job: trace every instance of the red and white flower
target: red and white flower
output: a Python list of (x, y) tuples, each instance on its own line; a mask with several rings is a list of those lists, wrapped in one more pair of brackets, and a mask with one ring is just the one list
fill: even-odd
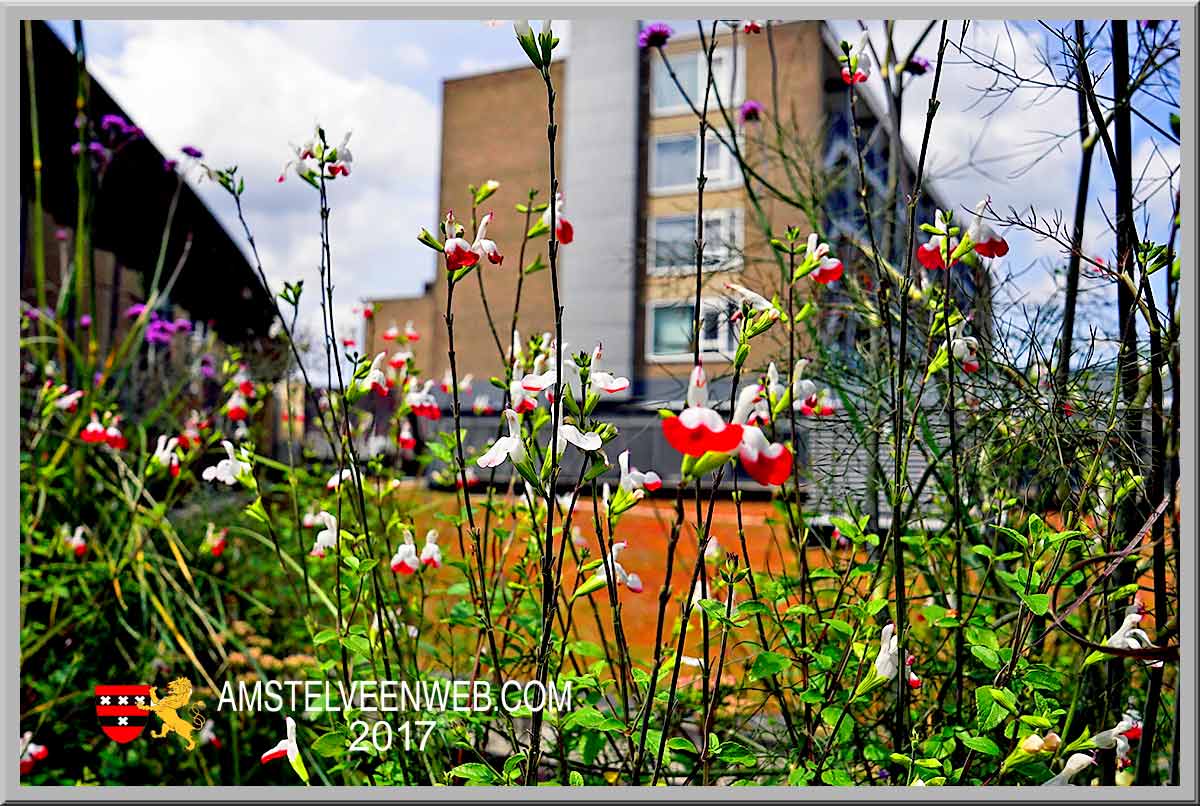
[(978, 372), (981, 365), (977, 355), (978, 341), (974, 337), (962, 335), (967, 321), (963, 320), (950, 329), (950, 350), (953, 358), (961, 363), (961, 368), (965, 373), (970, 374)]
[(662, 479), (653, 471), (641, 472), (635, 468), (631, 468), (629, 464), (629, 451), (625, 450), (619, 456), (619, 465), (621, 474), (619, 484), (620, 488), (632, 494), (639, 494), (643, 490), (652, 492), (662, 488)]
[(393, 353), (388, 362), (390, 367), (397, 370), (404, 369), (413, 357), (412, 351), (398, 351)]
[(470, 248), (478, 255), (479, 259), (485, 258), (494, 265), (501, 265), (504, 258), (495, 242), (486, 238), (486, 231), (494, 217), (494, 213), (489, 212), (480, 220), (474, 241)]
[(80, 437), (83, 442), (89, 444), (101, 444), (107, 441), (106, 429), (100, 421), (96, 413), (93, 411), (89, 422), (81, 432)]
[(169, 438), (165, 435), (159, 435), (151, 461), (160, 467), (167, 468), (172, 477), (177, 477), (180, 472), (180, 464), (176, 449), (180, 440), (174, 436)]
[(123, 450), (128, 447), (128, 439), (124, 436), (119, 427), (120, 415), (113, 417), (109, 425), (105, 431), (105, 441), (107, 445), (115, 450)]
[(83, 390), (68, 391), (69, 388), (65, 384), (58, 387), (58, 391), (63, 394), (54, 401), (55, 408), (61, 411), (65, 411), (71, 413), (77, 411), (79, 401), (84, 395)]
[(602, 344), (598, 343), (593, 352), (589, 375), (589, 384), (591, 391), (598, 393), (614, 394), (628, 389), (630, 382), (628, 378), (615, 376), (614, 374), (600, 370), (599, 366), (602, 356)]
[(562, 421), (562, 412), (560, 408), (557, 432), (557, 438), (555, 446), (556, 455), (560, 457), (565, 453), (568, 443), (575, 446), (583, 451), (588, 452), (600, 450), (603, 444), (603, 438), (596, 432), (583, 432), (577, 426)]
[(406, 575), (414, 574), (420, 566), (420, 561), (411, 531), (406, 529), (403, 533), (402, 541), (397, 551), (390, 561), (390, 567), (394, 572)]
[(432, 395), (433, 380), (426, 380), (422, 388), (418, 390), (414, 389), (406, 395), (405, 401), (415, 416), (437, 420), (441, 415), (437, 399)]
[(518, 413), (525, 413), (536, 409), (538, 405), (536, 393), (531, 393), (525, 390), (520, 380), (513, 380), (510, 384), (510, 396), (512, 408)]
[(388, 396), (390, 385), (382, 367), (387, 356), (385, 352), (379, 352), (374, 358), (367, 373), (362, 382), (363, 391), (374, 391), (379, 398)]
[(394, 322), (385, 330), (384, 330), (380, 337), (385, 341), (390, 342), (395, 341), (400, 335), (400, 330)]
[[(573, 225), (563, 214), (564, 197), (561, 191), (556, 193), (554, 211), (555, 239), (562, 245), (570, 244), (573, 240)], [(549, 227), (551, 222), (551, 212), (548, 208), (543, 215), (542, 220), (545, 226)]]
[[(952, 257), (958, 245), (958, 240), (953, 240), (947, 243), (947, 236), (943, 234), (935, 234), (925, 243), (917, 248), (917, 257), (922, 266), (930, 270), (943, 270), (947, 268), (947, 260), (951, 259), (951, 266), (954, 262)], [(935, 217), (935, 228), (941, 233), (947, 233), (950, 229), (950, 222), (945, 214), (939, 210)]]
[(273, 760), (286, 757), (293, 768), (303, 781), (307, 782), (309, 777), (302, 758), (296, 736), (297, 732), (295, 720), (289, 715), (285, 718), (286, 730), (286, 737), (261, 756), (261, 763), (267, 763)]
[(753, 479), (764, 486), (777, 486), (783, 484), (793, 471), (793, 456), (789, 447), (781, 443), (771, 443), (757, 426), (745, 424), (749, 414), (761, 399), (759, 387), (749, 386), (741, 389), (732, 422), (742, 425), (742, 436), (738, 448), (739, 458), (742, 465)]
[(858, 43), (850, 49), (848, 54), (842, 57), (843, 66), (841, 72), (842, 79), (845, 84), (851, 85), (867, 81), (871, 68), (871, 59), (868, 52), (869, 34), (864, 31)]
[(503, 414), (507, 424), (508, 435), (498, 438), (486, 452), (477, 458), (476, 463), (479, 467), (492, 468), (499, 466), (506, 460), (510, 460), (516, 463), (524, 461), (527, 455), (521, 435), (520, 425), (517, 412), (511, 408), (505, 410)]
[(472, 248), (472, 244), (461, 236), (462, 228), (455, 219), (452, 210), (447, 213), (443, 227), (446, 238), (443, 249), (448, 268), (453, 271), (474, 266), (482, 256)]
[(420, 561), (423, 566), (435, 569), (440, 568), (442, 561), (441, 553), (437, 541), (439, 536), (436, 529), (430, 529), (426, 535), (425, 542), (420, 555)]
[(26, 731), (20, 738), (20, 775), (31, 773), (37, 762), (44, 760), (48, 755), (48, 749), (43, 745), (32, 742), (32, 732)]
[(63, 534), (64, 542), (68, 549), (72, 551), (76, 557), (81, 557), (87, 552), (87, 543), (84, 535), (87, 531), (85, 527), (81, 525), (76, 527), (72, 533), (68, 531), (69, 527), (63, 526)]
[(400, 448), (407, 451), (413, 450), (416, 445), (416, 439), (410, 423), (407, 420), (402, 423), (398, 434), (397, 441)]
[(487, 395), (477, 395), (473, 401), (472, 408), (473, 413), (478, 416), (485, 416), (494, 413), (494, 409)]
[(404, 335), (407, 342), (415, 342), (420, 340), (420, 334), (416, 329), (412, 320), (407, 320), (404, 330)]
[(840, 279), (845, 271), (840, 259), (830, 256), (831, 247), (826, 243), (818, 243), (818, 237), (816, 233), (811, 233), (806, 244), (805, 262), (809, 262), (815, 265), (812, 274), (814, 280), (819, 283), (827, 285)]
[(761, 32), (764, 24), (762, 20), (741, 20), (741, 27), (744, 34), (757, 34)]
[(245, 365), (241, 365), (233, 380), (239, 393), (244, 396), (250, 398), (255, 397), (256, 392), (254, 384), (248, 373), (248, 371)]
[(223, 553), (227, 546), (227, 540), (228, 528), (223, 528), (218, 530), (213, 523), (209, 522), (207, 525), (206, 533), (202, 548), (210, 553), (215, 558), (220, 557)]
[(991, 259), (1002, 257), (1008, 254), (1009, 248), (1007, 241), (993, 230), (983, 217), (987, 210), (990, 200), (985, 198), (979, 202), (975, 208), (973, 220), (967, 231), (967, 235), (973, 244), (975, 252), (983, 257)]
[(662, 422), (664, 436), (672, 447), (684, 454), (699, 457), (708, 452), (729, 453), (737, 449), (742, 437), (742, 426), (738, 424), (726, 424), (720, 414), (707, 406), (707, 380), (701, 365), (697, 364), (691, 373), (687, 395), (687, 407), (677, 416), (665, 417)]
[(231, 421), (238, 422), (245, 420), (248, 416), (249, 411), (247, 401), (240, 391), (235, 390), (224, 406), (225, 414)]
[(310, 555), (319, 558), (324, 558), (328, 550), (333, 549), (338, 542), (339, 526), (335, 517), (326, 511), (322, 511), (316, 514), (316, 519), (324, 528), (317, 533)]

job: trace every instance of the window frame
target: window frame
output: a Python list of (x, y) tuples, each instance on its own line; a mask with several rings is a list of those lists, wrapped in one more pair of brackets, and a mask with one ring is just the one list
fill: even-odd
[[(742, 104), (745, 94), (745, 45), (733, 47), (726, 45), (715, 48), (713, 55), (714, 63), (718, 59), (722, 61), (716, 83), (722, 94), (722, 103), (732, 112)], [(661, 55), (655, 54), (655, 60), (650, 72), (650, 118), (672, 117), (692, 113), (692, 109), (681, 96), (674, 106), (659, 107), (656, 103), (656, 83), (660, 75), (664, 81), (670, 82), (670, 77), (667, 73)], [(683, 58), (694, 59), (696, 87), (702, 89), (708, 72), (702, 49), (676, 54), (672, 66), (680, 75), (679, 60)], [(735, 63), (742, 68), (732, 73)], [(699, 106), (699, 99), (693, 98), (693, 102)], [(712, 104), (715, 109), (715, 97)]]
[[(721, 245), (725, 252), (722, 259), (704, 267), (705, 272), (738, 270), (741, 266), (744, 241), (743, 210), (739, 207), (724, 207), (705, 211), (705, 222), (706, 228), (713, 219), (720, 219)], [(658, 266), (657, 261), (657, 229), (659, 220), (671, 218), (689, 218), (692, 223), (693, 239), (695, 212), (649, 216), (647, 223), (646, 252), (646, 270), (648, 276), (667, 277), (694, 271), (695, 263), (691, 262)]]
[[(703, 296), (701, 300), (702, 317), (706, 310), (716, 310), (719, 315), (724, 314), (724, 340), (715, 344), (701, 335), (701, 358), (705, 360), (726, 362), (731, 361), (737, 346), (737, 338), (729, 322), (728, 316), (736, 308), (727, 298), (716, 296)], [(659, 353), (655, 351), (654, 336), (654, 318), (657, 311), (663, 309), (685, 307), (694, 311), (695, 298), (691, 299), (655, 299), (646, 302), (645, 357), (647, 361), (659, 363), (690, 363), (694, 356), (694, 351), (689, 349), (681, 353)]]
[[(699, 171), (700, 158), (699, 137), (698, 132), (661, 133), (651, 137), (648, 160), (649, 195), (656, 196), (677, 195), (696, 192), (696, 184), (694, 179), (679, 184), (659, 186), (655, 184), (659, 158), (658, 153), (658, 144), (662, 142), (690, 139), (696, 147), (693, 178)], [(726, 190), (736, 187), (740, 181), (736, 158), (732, 151), (713, 135), (708, 134), (709, 141), (717, 146), (717, 151), (722, 164), (716, 168), (707, 161), (705, 166), (706, 190), (713, 191)], [(739, 148), (741, 136), (739, 131)]]

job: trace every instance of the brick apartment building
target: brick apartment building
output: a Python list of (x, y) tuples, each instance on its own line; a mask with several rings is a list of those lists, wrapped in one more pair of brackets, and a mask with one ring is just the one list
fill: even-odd
[[(559, 172), (567, 216), (574, 223), (575, 241), (559, 250), (565, 340), (574, 352), (603, 341), (605, 369), (632, 379), (623, 403), (625, 440), (657, 431), (654, 409), (682, 398), (692, 359), (696, 182), (699, 142), (696, 118), (674, 85), (658, 52), (638, 48), (639, 20), (572, 20), (571, 52), (551, 68), (559, 99)], [(471, 203), (466, 186), (496, 178), (502, 187), (484, 206), (497, 214), (487, 233), (507, 255), (502, 269), (486, 265), (481, 272), (502, 347), (508, 349), (510, 316), (520, 270), (516, 258), (524, 219), (513, 209), (535, 187), (546, 201), (547, 169), (545, 90), (537, 71), (526, 65), (444, 81), (439, 211), (454, 209), (462, 221)], [(723, 101), (735, 121), (741, 103), (752, 98), (770, 108), (776, 96), (795, 153), (806, 152), (818, 170), (841, 178), (828, 190), (826, 230), (833, 236), (862, 233), (846, 86), (841, 82), (837, 39), (823, 22), (801, 21), (774, 25), (771, 44), (766, 33), (745, 35), (722, 25), (713, 61)], [(704, 209), (706, 245), (701, 348), (711, 378), (727, 374), (736, 340), (727, 315), (734, 303), (724, 283), (735, 282), (769, 296), (784, 290), (764, 232), (752, 217), (737, 161), (714, 137), (707, 145)], [(422, 337), (412, 349), (425, 376), (439, 379), (447, 365), (444, 270), (440, 264), (421, 296), (370, 300), (376, 311), (365, 332), (368, 355), (390, 347), (380, 336), (385, 328), (412, 320)], [(485, 382), (505, 366), (486, 318), (475, 278), (456, 293), (455, 312), (459, 372), (482, 380), (474, 388), (498, 406), (502, 393)], [(702, 94), (707, 68), (695, 24), (680, 24), (666, 49), (672, 66), (693, 99)], [(524, 337), (553, 329), (549, 271), (525, 277), (518, 326)], [(888, 138), (877, 132), (879, 113), (863, 92), (858, 121), (870, 143), (867, 173), (881, 192), (886, 186)], [(785, 187), (791, 179), (753, 122), (738, 131), (744, 150), (772, 182)], [(763, 208), (774, 229), (810, 226), (795, 209), (767, 198)], [(842, 320), (821, 323), (822, 336), (853, 349), (855, 323)], [(813, 283), (799, 284), (797, 306), (816, 293), (839, 293)], [(937, 196), (926, 194), (920, 215), (930, 221)], [(713, 100), (712, 126), (729, 131)], [(668, 462), (666, 443), (656, 437), (654, 455)], [(546, 245), (541, 237), (530, 244), (526, 262)], [(480, 108), (498, 110), (481, 126)], [(782, 327), (769, 334), (783, 340)]]

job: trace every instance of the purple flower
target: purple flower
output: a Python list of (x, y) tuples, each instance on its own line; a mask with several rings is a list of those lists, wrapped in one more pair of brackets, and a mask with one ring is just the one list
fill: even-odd
[(640, 48), (644, 49), (650, 47), (660, 48), (666, 45), (670, 38), (674, 33), (673, 29), (665, 23), (661, 22), (656, 22), (647, 26), (640, 32), (638, 42)]
[(87, 314), (83, 314), (79, 320), (79, 325), (82, 329), (86, 329), (90, 328), (93, 322), (91, 315)]
[(193, 327), (191, 321), (185, 318), (179, 318), (174, 321), (173, 326), (175, 332), (191, 332)]
[(65, 228), (58, 228), (55, 232), (55, 239), (61, 242), (65, 242), (69, 237), (69, 231)]
[(173, 172), (177, 166), (178, 162), (172, 159), (164, 159), (163, 166), (165, 172)]
[(37, 321), (40, 319), (41, 313), (38, 308), (31, 308), (26, 311), (27, 318), (31, 321)]
[(129, 123), (122, 116), (114, 114), (106, 114), (101, 118), (100, 128), (103, 130), (118, 130), (123, 133), (127, 133), (131, 127)]
[(905, 71), (915, 76), (923, 75), (928, 72), (931, 66), (930, 62), (925, 58), (919, 55), (914, 55), (907, 63), (904, 67)]
[(145, 334), (145, 339), (147, 343), (170, 344), (171, 340), (173, 329), (169, 323), (163, 320), (158, 320), (147, 326)]
[(890, 777), (890, 773), (885, 769), (880, 769), (877, 776), (880, 780), (888, 780)]
[(739, 119), (742, 124), (761, 121), (760, 120), (765, 108), (761, 103), (755, 100), (747, 100), (741, 106), (739, 112)]
[(203, 158), (203, 153), (198, 149), (190, 145), (186, 145), (181, 148), (181, 152), (187, 156), (195, 159), (199, 159)]
[(146, 307), (144, 303), (135, 303), (135, 304), (126, 309), (124, 314), (127, 318), (132, 319), (142, 315)]

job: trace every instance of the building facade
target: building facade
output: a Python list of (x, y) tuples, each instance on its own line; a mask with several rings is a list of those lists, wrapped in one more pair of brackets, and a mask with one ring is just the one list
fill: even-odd
[[(633, 20), (573, 20), (571, 54), (552, 68), (559, 97), (558, 166), (567, 217), (577, 223), (574, 242), (559, 251), (565, 340), (573, 351), (603, 343), (606, 368), (633, 380), (625, 399), (652, 403), (680, 398), (691, 363), (695, 297), (695, 233), (700, 145), (695, 107), (701, 106), (708, 63), (695, 29), (681, 28), (666, 47), (667, 61), (636, 44), (641, 23)], [(787, 293), (765, 227), (813, 229), (800, 210), (763, 191), (752, 204), (732, 144), (767, 182), (800, 195), (819, 183), (826, 195), (824, 230), (836, 241), (862, 233), (846, 90), (839, 77), (835, 40), (822, 22), (806, 21), (774, 25), (770, 34), (735, 34), (722, 24), (712, 62), (717, 89), (709, 98), (710, 133), (705, 147), (704, 260), (700, 342), (705, 365), (718, 377), (728, 367), (736, 342), (729, 314), (736, 304), (725, 283), (737, 283), (770, 297)], [(457, 293), (455, 303), (460, 373), (484, 379), (501, 370), (511, 338), (524, 219), (515, 209), (534, 187), (545, 202), (548, 170), (545, 90), (537, 71), (524, 67), (447, 80), (444, 85), (439, 211), (455, 210), (460, 220), (469, 220), (468, 186), (496, 178), (502, 187), (485, 205), (497, 214), (488, 232), (507, 255), (502, 269), (486, 266)], [(422, 338), (413, 348), (417, 365), (430, 377), (440, 378), (446, 366), (444, 274), (439, 272), (420, 297), (373, 299), (375, 313), (366, 330), (368, 353), (388, 349), (383, 330), (412, 321)], [(525, 336), (553, 329), (549, 271), (524, 276), (516, 326)], [(868, 140), (868, 175), (882, 191), (886, 185), (888, 137), (868, 136), (879, 128), (871, 104), (863, 103), (859, 122)], [(857, 335), (853, 323), (830, 321), (821, 330), (852, 348)], [(763, 121), (741, 123), (740, 108), (751, 99), (765, 106)], [(797, 287), (796, 307), (827, 289), (806, 282)], [(546, 248), (541, 237), (527, 244), (525, 265)], [(528, 113), (496, 115), (480, 125), (480, 108)]]
[[(731, 282), (786, 301), (785, 271), (768, 240), (788, 227), (822, 231), (851, 271), (860, 270), (852, 240), (866, 241), (848, 95), (840, 74), (838, 42), (824, 22), (800, 21), (771, 25), (770, 33), (746, 34), (722, 24), (712, 59), (715, 91), (710, 95), (708, 119), (713, 131), (701, 145), (697, 122), (709, 63), (694, 23), (677, 25), (663, 59), (656, 50), (638, 48), (641, 22), (633, 20), (573, 20), (570, 54), (551, 68), (559, 99), (557, 157), (566, 217), (574, 222), (574, 241), (560, 249), (559, 275), (564, 314), (564, 340), (573, 352), (603, 344), (605, 369), (633, 381), (620, 400), (607, 399), (622, 433), (610, 454), (636, 442), (643, 465), (668, 469), (678, 462), (659, 435), (656, 409), (682, 400), (693, 359), (697, 169), (704, 149), (704, 250), (699, 343), (707, 372), (719, 390), (736, 348)], [(553, 304), (548, 270), (523, 276), (519, 249), (527, 221), (515, 209), (533, 188), (547, 202), (548, 161), (545, 88), (538, 73), (527, 65), (444, 82), (439, 210), (469, 222), (472, 212), (467, 187), (495, 178), (502, 186), (485, 206), (497, 214), (487, 233), (506, 254), (502, 268), (485, 265), (455, 291), (455, 313), (458, 371), (477, 380), (463, 410), (482, 394), (497, 408), (504, 394), (485, 380), (503, 372), (514, 325), (526, 337), (553, 329)], [(412, 321), (422, 338), (411, 347), (418, 369), (438, 380), (447, 367), (445, 271), (439, 260), (436, 277), (418, 297), (377, 299), (366, 329), (368, 354), (395, 348), (381, 338), (387, 327)], [(797, 435), (797, 453), (809, 466), (835, 465), (852, 475), (847, 490), (861, 486), (869, 461), (841, 417), (823, 418), (820, 433)], [(842, 284), (796, 283), (795, 307), (822, 296), (816, 331), (824, 346), (838, 348), (851, 360), (864, 344), (858, 322), (838, 303)], [(874, 210), (884, 213), (891, 143), (870, 92), (863, 91), (858, 106), (868, 181), (876, 190)], [(786, 331), (776, 326), (762, 338), (746, 371), (759, 371), (770, 358), (787, 365)], [(480, 445), (494, 434), (494, 418), (466, 425)], [(927, 186), (918, 216), (930, 221), (939, 199)], [(524, 266), (546, 250), (543, 236), (526, 244)], [(741, 109), (750, 100), (762, 105), (760, 120), (742, 120)], [(913, 175), (915, 162), (906, 150), (895, 159)], [(808, 221), (802, 209), (820, 210), (824, 221)], [(502, 111), (480, 123), (480, 108)], [(821, 201), (807, 207), (793, 200), (815, 196)], [(799, 353), (812, 351), (804, 332)], [(520, 311), (512, 315), (520, 284)], [(754, 169), (746, 179), (740, 161)]]

